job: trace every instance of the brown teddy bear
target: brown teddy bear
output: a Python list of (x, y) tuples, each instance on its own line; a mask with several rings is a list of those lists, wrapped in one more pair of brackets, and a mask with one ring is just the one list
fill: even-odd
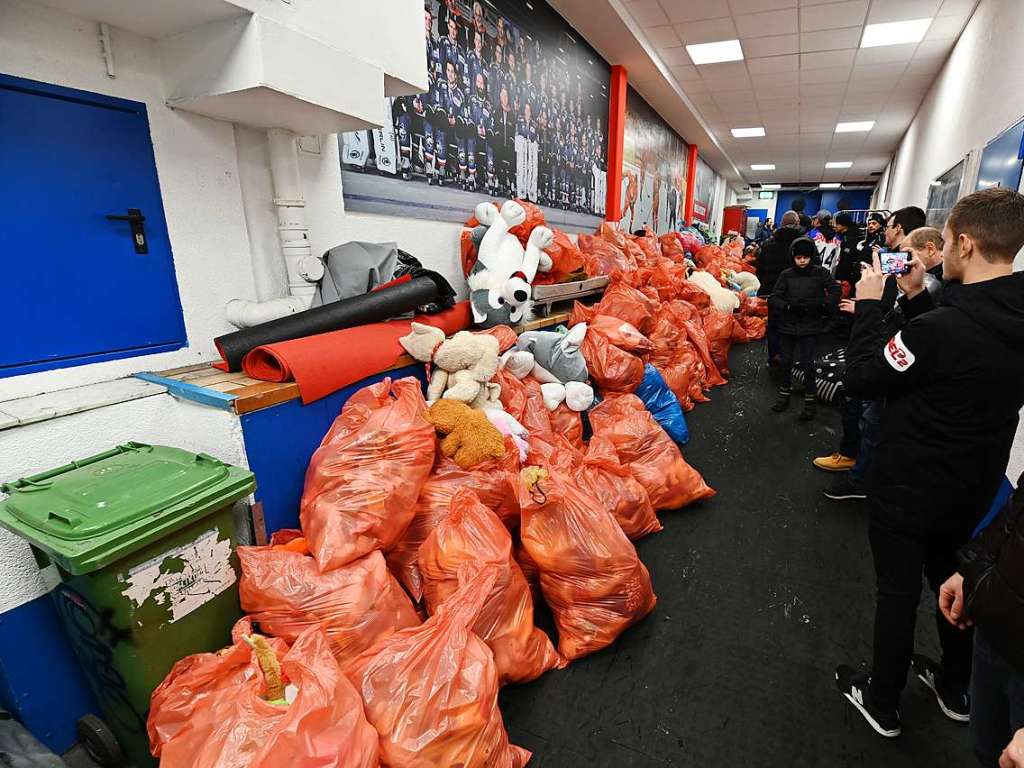
[(462, 469), (468, 469), (490, 459), (501, 459), (505, 453), (504, 439), (484, 413), (456, 400), (440, 399), (429, 407), (427, 417), (435, 426), (438, 432), (447, 436), (441, 441), (441, 450), (444, 455), (452, 458)]

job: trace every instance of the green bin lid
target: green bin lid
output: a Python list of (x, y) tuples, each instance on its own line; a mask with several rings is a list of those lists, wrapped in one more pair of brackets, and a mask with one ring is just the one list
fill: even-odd
[(96, 570), (249, 494), (256, 487), (252, 473), (205, 454), (195, 454), (177, 448), (132, 442), (52, 470), (0, 485), (9, 498), (0, 503), (0, 523), (51, 556), (68, 572), (78, 574)]

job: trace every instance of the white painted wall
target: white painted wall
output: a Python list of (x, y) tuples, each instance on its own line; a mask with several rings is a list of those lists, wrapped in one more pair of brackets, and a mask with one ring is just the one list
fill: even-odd
[(188, 347), (178, 351), (57, 370), (0, 380), (0, 400), (111, 379), (141, 370), (163, 369), (213, 359), (212, 338), (231, 329), (223, 318), (223, 306), (230, 298), (254, 293), (232, 125), (172, 110), (163, 105), (164, 90), (153, 41), (121, 30), (112, 30), (117, 79), (107, 78), (94, 23), (21, 0), (0, 0), (0, 72), (143, 102), (147, 105), (158, 173), (188, 337)]
[(982, 0), (912, 122), (898, 150), (894, 172), (887, 196), (891, 210), (911, 204), (925, 207), (930, 181), (957, 163), (971, 150), (980, 148), (1024, 115), (1024, 58), (1020, 55), (1024, 37), (1024, 3), (1019, 0)]
[[(116, 445), (131, 441), (168, 445), (195, 452), (204, 452), (235, 465), (248, 466), (239, 420), (232, 413), (176, 399), (168, 395), (158, 395), (112, 406), (0, 431), (0, 480), (7, 481), (33, 474), (110, 449)], [(28, 547), (19, 537), (0, 528), (0, 615), (47, 592), (48, 586), (38, 569)]]

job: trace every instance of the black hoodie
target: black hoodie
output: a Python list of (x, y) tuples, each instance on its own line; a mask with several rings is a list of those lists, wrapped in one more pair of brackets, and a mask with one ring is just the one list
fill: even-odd
[(766, 296), (771, 294), (782, 272), (794, 265), (790, 253), (790, 247), (795, 240), (803, 235), (803, 229), (794, 225), (786, 225), (779, 227), (765, 243), (761, 246), (757, 263), (757, 276), (760, 282), (759, 295)]
[(908, 324), (886, 341), (880, 301), (858, 300), (844, 379), (846, 394), (863, 399), (886, 399), (880, 437), (871, 462), (868, 492), (878, 524), (916, 533), (942, 531), (963, 534), (965, 539), (986, 513), (1004, 476), (1024, 396), (1024, 272), (973, 284), (946, 283), (937, 308), (928, 290), (903, 305)]

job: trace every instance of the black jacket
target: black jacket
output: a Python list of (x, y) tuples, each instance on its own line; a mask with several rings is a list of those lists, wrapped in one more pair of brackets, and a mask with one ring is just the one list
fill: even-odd
[(854, 224), (843, 234), (839, 260), (835, 276), (838, 281), (845, 281), (852, 286), (860, 279), (860, 259), (857, 246), (863, 239), (863, 232)]
[(769, 311), (780, 313), (781, 321), (779, 326), (780, 332), (787, 335), (802, 336), (818, 335), (825, 331), (838, 303), (840, 288), (828, 270), (812, 264), (802, 270), (790, 267), (780, 275), (770, 299)]
[(767, 296), (771, 294), (782, 272), (793, 264), (790, 254), (790, 247), (795, 240), (803, 235), (803, 229), (793, 226), (780, 226), (760, 248), (757, 264), (757, 276), (760, 282), (759, 296)]
[(932, 309), (932, 296), (927, 290), (903, 304), (907, 324), (889, 340), (885, 334), (880, 301), (858, 300), (854, 327), (848, 349), (844, 382), (846, 394), (857, 399), (885, 399), (879, 442), (872, 455), (867, 486), (876, 522), (896, 530), (920, 533), (943, 531), (962, 535), (965, 541), (986, 512), (1001, 483), (1024, 398), (1024, 272), (971, 285), (946, 283), (939, 307)]
[(1018, 488), (1001, 512), (978, 537), (960, 551), (965, 564), (959, 569), (964, 576), (964, 591), (966, 614), (980, 629), (985, 637), (1014, 668), (1018, 674), (1024, 675), (1024, 475), (1018, 480)]

